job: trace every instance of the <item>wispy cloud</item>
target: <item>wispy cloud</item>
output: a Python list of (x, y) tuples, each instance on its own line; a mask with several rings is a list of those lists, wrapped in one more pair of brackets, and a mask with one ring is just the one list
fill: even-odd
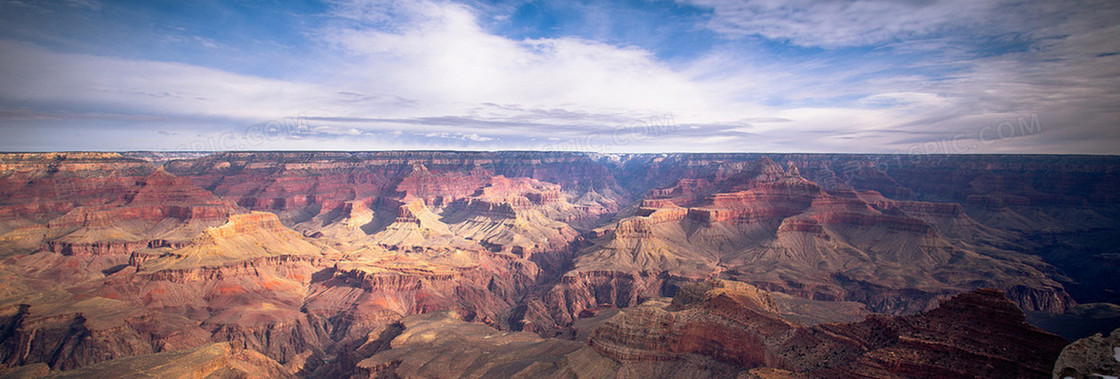
[[(696, 42), (650, 43), (647, 37), (619, 40), (626, 33), (558, 30), (547, 33), (509, 33), (520, 3), (475, 4), (433, 0), (399, 1), (334, 0), (308, 21), (283, 24), (267, 39), (239, 44), (219, 35), (196, 33), (210, 22), (200, 19), (164, 35), (164, 43), (195, 46), (197, 56), (120, 53), (47, 42), (46, 33), (0, 31), (0, 124), (18, 136), (0, 148), (21, 150), (43, 125), (84, 131), (87, 138), (55, 141), (57, 148), (110, 148), (124, 139), (112, 134), (131, 133), (128, 148), (205, 146), (209, 149), (329, 148), (348, 149), (423, 148), (530, 149), (576, 141), (568, 147), (595, 146), (623, 151), (907, 151), (914, 146), (967, 135), (1004, 120), (1037, 114), (1046, 128), (1008, 143), (979, 145), (972, 152), (999, 151), (1116, 153), (1119, 145), (1120, 60), (1120, 6), (1108, 1), (1033, 2), (983, 1), (882, 2), (869, 0), (802, 2), (688, 0), (671, 6), (693, 13), (668, 25), (708, 39)], [(617, 131), (665, 113), (674, 116), (674, 132), (618, 144)], [(303, 123), (271, 138), (254, 138), (262, 125), (295, 116)], [(272, 70), (252, 71), (275, 61), (272, 56), (254, 58), (253, 51), (266, 44), (291, 53)], [(89, 2), (77, 19), (113, 14), (119, 4)], [(579, 16), (601, 21), (619, 12)], [(601, 7), (574, 7), (574, 12), (600, 12)], [(251, 62), (227, 67), (230, 57)], [(666, 21), (632, 19), (624, 25)], [(192, 131), (179, 134), (156, 133), (180, 128)], [(661, 2), (639, 6), (670, 6)]]
[(683, 2), (711, 9), (715, 15), (705, 24), (709, 28), (726, 36), (738, 37), (755, 35), (773, 40), (788, 41), (796, 45), (827, 48), (876, 45), (938, 36), (949, 34), (981, 38), (989, 34), (1000, 34), (1034, 26), (1023, 24), (1032, 22), (1038, 7), (1032, 3), (1013, 0), (947, 0), (913, 1), (851, 0), (825, 1), (784, 1), (762, 0), (730, 1), (708, 0), (683, 0)]

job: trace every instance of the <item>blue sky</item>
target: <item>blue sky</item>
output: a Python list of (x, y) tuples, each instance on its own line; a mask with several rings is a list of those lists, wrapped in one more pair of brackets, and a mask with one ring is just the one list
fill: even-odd
[(583, 150), (607, 153), (668, 151), (954, 153), (1120, 153), (1120, 9), (1117, 1), (881, 1), (859, 0), (799, 1), (744, 0), (614, 1), (194, 1), (0, 0), (0, 150), (371, 150), (394, 149), (525, 150)]

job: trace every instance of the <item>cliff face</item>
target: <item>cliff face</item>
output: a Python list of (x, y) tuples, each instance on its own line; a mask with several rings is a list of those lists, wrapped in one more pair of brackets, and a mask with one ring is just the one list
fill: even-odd
[[(230, 342), (241, 348), (250, 348), (282, 363), (291, 363), (326, 345), (315, 338), (329, 334), (329, 328), (299, 312), (304, 290), (323, 258), (323, 249), (306, 242), (296, 233), (282, 226), (274, 215), (266, 213), (234, 214), (222, 225), (205, 229), (180, 247), (147, 247), (126, 255), (122, 263), (105, 272), (42, 270), (35, 268), (45, 262), (65, 266), (73, 258), (50, 252), (41, 252), (18, 260), (10, 268), (30, 279), (21, 291), (22, 297), (7, 299), (3, 306), (12, 312), (4, 347), (5, 364), (10, 366), (43, 363), (54, 370), (68, 370), (111, 359), (194, 347), (213, 341)], [(57, 281), (58, 275), (68, 275), (69, 280)]]
[(140, 161), (126, 159), (114, 154), (69, 153), (65, 154), (40, 154), (16, 157), (6, 156), (0, 171), (5, 172), (0, 188), (4, 195), (4, 204), (0, 206), (0, 219), (4, 220), (3, 232), (12, 234), (19, 243), (5, 246), (12, 252), (25, 252), (39, 250), (74, 256), (120, 256), (150, 245), (170, 245), (183, 243), (200, 230), (223, 222), (233, 210), (232, 206), (183, 178), (178, 178)]
[(592, 333), (588, 344), (600, 354), (617, 360), (634, 361), (651, 361), (672, 360), (683, 354), (697, 354), (708, 355), (718, 360), (746, 367), (770, 366), (777, 360), (766, 349), (765, 337), (789, 331), (794, 326), (780, 318), (779, 311), (769, 294), (744, 283), (713, 281), (685, 287), (671, 303), (663, 300), (652, 300), (624, 312), (625, 316), (616, 316)]
[(235, 199), (237, 203), (250, 209), (276, 211), (287, 224), (310, 212), (327, 212), (347, 201), (359, 200), (371, 204), (408, 195), (423, 200), (428, 207), (440, 208), (456, 200), (472, 195), (496, 176), (511, 178), (530, 178), (559, 185), (560, 190), (578, 206), (586, 223), (595, 221), (599, 215), (616, 211), (629, 193), (619, 185), (606, 167), (582, 155), (559, 153), (400, 152), (345, 153), (222, 153), (200, 159), (173, 161), (165, 165), (168, 171), (179, 176), (188, 177), (223, 198)]
[[(873, 346), (853, 361), (817, 370), (819, 374), (919, 377), (962, 377), (971, 376), (988, 377), (997, 376), (1030, 377), (1046, 376), (1056, 355), (1067, 342), (1060, 337), (1043, 331), (1026, 323), (1022, 312), (1001, 293), (990, 289), (981, 289), (951, 297), (932, 311), (896, 318), (874, 317), (860, 323), (845, 325), (828, 324), (816, 326), (814, 332), (819, 331), (845, 337), (863, 337), (857, 340), (866, 347)], [(820, 345), (815, 342), (805, 341), (792, 350)]]
[(983, 289), (957, 295), (930, 311), (907, 316), (870, 316), (862, 322), (804, 325), (785, 319), (781, 307), (790, 305), (766, 291), (740, 282), (713, 280), (682, 287), (673, 299), (655, 298), (599, 321), (599, 316), (589, 318), (590, 335), (583, 344), (560, 338), (544, 338), (525, 332), (503, 332), (444, 313), (408, 317), (392, 327), (370, 335), (357, 351), (357, 377), (432, 377), (455, 376), (480, 377), (665, 377), (814, 378), (818, 377), (871, 378), (980, 377), (1044, 377), (1066, 341), (1024, 323), (1022, 313), (997, 290)]
[(1056, 269), (1034, 256), (1019, 252), (1023, 247), (1014, 232), (986, 226), (970, 218), (960, 204), (890, 199), (877, 192), (842, 189), (829, 190), (802, 177), (796, 166), (782, 166), (766, 159), (750, 164), (714, 164), (717, 168), (697, 178), (682, 178), (668, 188), (651, 190), (634, 216), (624, 218), (601, 233), (593, 245), (583, 250), (558, 285), (540, 299), (549, 314), (530, 313), (527, 320), (536, 331), (556, 330), (548, 324), (568, 325), (583, 310), (606, 305), (628, 307), (645, 298), (671, 295), (680, 285), (715, 277), (739, 280), (764, 288), (811, 299), (859, 301), (873, 311), (898, 314), (913, 313), (934, 306), (938, 300), (955, 293), (981, 287), (1001, 288), (1022, 308), (1061, 313), (1075, 303), (1052, 274)]
[[(604, 156), (578, 153), (485, 152), (248, 152), (195, 155), (88, 153), (0, 154), (0, 366), (36, 372), (112, 366), (121, 359), (190, 351), (224, 374), (265, 370), (271, 375), (428, 374), (396, 353), (359, 364), (395, 339), (393, 330), (489, 327), (592, 341), (580, 348), (548, 338), (510, 339), (554, 358), (530, 364), (500, 343), (486, 349), (509, 359), (473, 372), (540, 376), (615, 372), (646, 377), (704, 371), (716, 376), (851, 375), (863, 371), (884, 375), (978, 375), (991, 367), (1032, 376), (1054, 343), (1021, 325), (1016, 308), (1059, 313), (1079, 301), (1111, 301), (1119, 286), (1111, 253), (1119, 227), (1117, 159), (1105, 157), (968, 156), (915, 160), (909, 157), (842, 155), (673, 154)], [(437, 322), (399, 323), (404, 317), (437, 312), (453, 317)], [(459, 337), (465, 341), (507, 341), (483, 328)], [(884, 313), (861, 323), (805, 326), (799, 322), (849, 321), (870, 312)], [(986, 350), (988, 344), (1034, 343), (1039, 349)], [(1013, 302), (980, 290), (938, 306), (942, 300), (983, 287), (997, 288)], [(422, 338), (400, 344), (418, 352), (452, 345), (429, 346)], [(626, 317), (596, 326), (621, 307)], [(1002, 321), (969, 318), (966, 310)], [(457, 365), (434, 354), (429, 361)]]
[(1022, 313), (998, 291), (981, 289), (953, 297), (931, 311), (902, 317), (874, 316), (862, 322), (847, 324), (824, 324), (806, 327), (782, 319), (767, 293), (742, 283), (715, 281), (686, 287), (672, 301), (652, 300), (612, 318), (590, 336), (589, 344), (599, 354), (629, 365), (641, 365), (645, 362), (684, 361), (695, 355), (710, 357), (719, 362), (731, 364), (745, 371), (757, 367), (770, 367), (817, 377), (1033, 377), (1046, 375), (1052, 362), (1066, 343), (1063, 339), (1026, 324)]

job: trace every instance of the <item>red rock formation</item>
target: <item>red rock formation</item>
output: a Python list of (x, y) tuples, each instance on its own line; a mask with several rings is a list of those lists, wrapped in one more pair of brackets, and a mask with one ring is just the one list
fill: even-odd
[[(765, 288), (812, 299), (861, 301), (878, 312), (907, 313), (924, 310), (943, 297), (960, 291), (985, 286), (1002, 288), (1020, 305), (1033, 310), (1061, 311), (1074, 304), (1058, 283), (1047, 277), (1050, 267), (1027, 256), (997, 247), (1013, 245), (1008, 234), (981, 226), (967, 216), (959, 205), (889, 200), (878, 193), (847, 190), (827, 191), (799, 176), (796, 167), (784, 168), (766, 160), (754, 165), (722, 166), (703, 187), (713, 189), (700, 200), (675, 200), (656, 204), (647, 202), (634, 216), (622, 219), (576, 259), (574, 268), (541, 301), (551, 312), (529, 314), (535, 331), (557, 330), (547, 322), (571, 323), (582, 310), (606, 304), (624, 307), (634, 304), (638, 298), (670, 295), (681, 284), (718, 276), (745, 281)], [(681, 182), (671, 188), (651, 192), (651, 196), (663, 198), (684, 192)], [(675, 202), (696, 204), (690, 208), (676, 207)]]
[[(930, 162), (894, 161), (888, 156), (674, 154), (609, 156), (565, 153), (460, 153), (456, 152), (294, 153), (224, 153), (205, 156), (134, 155), (165, 162), (166, 173), (150, 163), (110, 153), (0, 154), (0, 315), (6, 330), (0, 344), (3, 365), (70, 369), (137, 355), (160, 354), (222, 342), (260, 353), (270, 369), (349, 375), (362, 356), (349, 354), (405, 315), (450, 310), (460, 318), (548, 335), (579, 336), (584, 325), (603, 311), (630, 306), (670, 325), (610, 324), (594, 347), (616, 359), (662, 359), (661, 371), (617, 371), (650, 377), (680, 368), (707, 368), (716, 376), (732, 375), (748, 366), (776, 365), (747, 375), (852, 375), (861, 370), (882, 375), (971, 375), (995, 367), (1015, 373), (1037, 374), (1032, 362), (1047, 352), (1021, 349), (993, 352), (966, 337), (996, 330), (999, 340), (1051, 344), (1025, 328), (967, 320), (969, 327), (945, 329), (957, 316), (883, 317), (844, 326), (802, 327), (784, 320), (762, 296), (728, 294), (678, 303), (665, 313), (644, 308), (684, 286), (717, 276), (810, 299), (859, 301), (874, 311), (902, 314), (923, 310), (959, 292), (987, 286), (999, 288), (1025, 309), (1059, 311), (1073, 304), (1062, 285), (1073, 285), (1047, 261), (1062, 258), (1068, 274), (1107, 290), (1113, 289), (1109, 260), (1098, 256), (1117, 229), (1115, 160), (1096, 157), (952, 157)], [(967, 306), (1009, 320), (1016, 316), (984, 296)], [(560, 357), (516, 372), (539, 374), (565, 365)], [(596, 371), (632, 367), (599, 356)], [(574, 353), (568, 363), (599, 355), (590, 347)], [(965, 362), (938, 371), (937, 364), (962, 357)], [(1004, 351), (1020, 363), (999, 359)], [(812, 359), (788, 360), (800, 352)]]
[[(877, 316), (861, 323), (820, 325), (814, 328), (826, 334), (850, 338), (863, 346), (866, 351), (853, 360), (828, 364), (814, 372), (814, 374), (848, 376), (857, 375), (886, 377), (890, 376), (913, 377), (992, 377), (996, 376), (1027, 377), (1045, 376), (1066, 341), (1060, 337), (1042, 331), (1026, 323), (1022, 312), (999, 291), (988, 289), (982, 289), (952, 297), (935, 309), (919, 314), (894, 318)], [(792, 343), (801, 347), (821, 347), (815, 342), (801, 342), (799, 337), (794, 337)]]
[(505, 153), (399, 152), (358, 153), (321, 153), (224, 153), (192, 160), (170, 161), (165, 168), (177, 175), (192, 178), (196, 183), (222, 197), (234, 199), (238, 204), (251, 209), (276, 211), (287, 224), (302, 214), (317, 209), (330, 209), (329, 205), (360, 199), (393, 199), (409, 195), (424, 200), (426, 205), (437, 209), (472, 194), (491, 180), (492, 176), (503, 175), (510, 178), (527, 177), (558, 184), (583, 212), (579, 217), (590, 221), (602, 214), (617, 211), (619, 198), (629, 195), (615, 182), (607, 169), (585, 157), (567, 154), (544, 155)]
[(482, 187), (492, 180), (493, 173), (483, 170), (472, 170), (468, 172), (430, 172), (421, 162), (416, 162), (408, 175), (401, 179), (395, 190), (408, 196), (420, 199), (429, 207), (438, 208), (446, 205), (475, 193), (478, 188)]
[(48, 203), (57, 205), (53, 209), (9, 207), (10, 222), (17, 227), (12, 231), (17, 242), (0, 248), (23, 252), (39, 251), (43, 253), (21, 259), (18, 264), (37, 277), (67, 280), (80, 280), (90, 277), (99, 277), (126, 264), (131, 253), (151, 248), (183, 247), (198, 233), (208, 227), (222, 224), (235, 210), (231, 204), (196, 186), (188, 179), (175, 177), (157, 168), (114, 154), (69, 153), (27, 155), (5, 166), (14, 173), (0, 180), (0, 188), (9, 192), (8, 200), (36, 202), (43, 196), (52, 199)]
[(1064, 344), (1064, 340), (1027, 324), (1022, 313), (998, 291), (982, 289), (954, 297), (929, 312), (899, 317), (873, 316), (862, 322), (847, 324), (824, 324), (807, 327), (784, 321), (767, 293), (742, 283), (714, 281), (683, 288), (671, 303), (663, 300), (651, 301), (614, 317), (592, 333), (589, 343), (600, 354), (624, 362), (670, 361), (683, 360), (692, 355), (706, 356), (741, 368), (772, 367), (819, 377), (1020, 377), (1044, 376)]
[(776, 306), (768, 294), (744, 283), (715, 281), (686, 287), (680, 291), (672, 303), (651, 302), (624, 312), (626, 316), (616, 316), (592, 333), (589, 343), (600, 354), (618, 360), (644, 361), (649, 360), (672, 360), (683, 354), (700, 354), (748, 368), (775, 364), (776, 359), (767, 351), (766, 338), (793, 329), (793, 325), (781, 319)]
[(418, 254), (393, 252), (371, 249), (353, 253), (347, 258), (335, 264), (324, 279), (311, 285), (303, 307), (307, 313), (324, 317), (346, 317), (339, 325), (349, 340), (364, 337), (368, 331), (394, 321), (406, 315), (446, 310), (453, 310), (467, 319), (498, 325), (504, 324), (503, 314), (515, 304), (520, 294), (535, 282), (540, 273), (536, 265), (527, 260), (500, 252), (449, 250), (440, 251), (424, 250)]
[[(124, 187), (116, 200), (103, 204), (77, 207), (50, 223), (45, 245), (51, 250), (14, 258), (7, 267), (27, 279), (21, 290), (26, 295), (12, 317), (3, 351), (5, 366), (43, 363), (55, 370), (73, 369), (106, 360), (202, 345), (213, 339), (249, 347), (289, 364), (305, 350), (319, 349), (325, 344), (284, 325), (314, 322), (298, 312), (304, 290), (324, 250), (305, 241), (297, 233), (282, 226), (275, 215), (264, 213), (232, 214), (234, 208), (188, 182), (158, 171), (133, 179), (134, 187)], [(78, 203), (89, 200), (79, 196), (71, 200)], [(330, 331), (317, 333), (326, 337)]]

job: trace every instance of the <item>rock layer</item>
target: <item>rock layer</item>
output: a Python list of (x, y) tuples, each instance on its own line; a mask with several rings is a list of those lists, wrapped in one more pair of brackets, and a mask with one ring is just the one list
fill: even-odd
[[(861, 370), (879, 375), (975, 375), (992, 367), (1032, 376), (1054, 343), (1020, 324), (1015, 308), (992, 293), (974, 292), (937, 307), (940, 301), (980, 287), (997, 288), (1021, 308), (1059, 313), (1079, 301), (1112, 301), (1117, 288), (1112, 250), (1120, 227), (1118, 160), (1108, 157), (1020, 156), (913, 157), (865, 155), (651, 154), (615, 155), (526, 152), (239, 152), (210, 154), (84, 153), (0, 154), (0, 365), (28, 374), (63, 373), (88, 367), (148, 367), (127, 357), (170, 357), (166, 353), (211, 351), (218, 342), (250, 355), (252, 368), (216, 372), (343, 376), (358, 372), (430, 373), (398, 355), (446, 347), (390, 343), (410, 326), (438, 333), (444, 328), (474, 330), (462, 340), (529, 340), (549, 358), (544, 360), (500, 359), (473, 374), (569, 375), (795, 377), (799, 375), (849, 375)], [(596, 325), (620, 310), (663, 322)], [(400, 321), (410, 315), (436, 313), (454, 316), (429, 328)], [(592, 343), (570, 351), (571, 343), (494, 330), (520, 330), (581, 341), (594, 334)], [(991, 351), (985, 344), (1032, 343), (1039, 348)], [(723, 289), (692, 287), (714, 278), (726, 279)], [(960, 316), (965, 310), (1002, 319), (1000, 323)], [(364, 366), (358, 363), (382, 352), (395, 357)], [(500, 343), (482, 350), (517, 358)], [(869, 311), (892, 314), (855, 322)], [(994, 335), (995, 340), (975, 340), (971, 335)], [(807, 354), (814, 359), (790, 360), (790, 355)], [(936, 362), (951, 362), (944, 371), (936, 371)]]
[(1047, 375), (1052, 361), (1065, 344), (1065, 340), (1026, 324), (1023, 314), (997, 290), (982, 289), (953, 297), (931, 311), (902, 317), (873, 316), (862, 322), (846, 324), (823, 324), (806, 327), (781, 319), (767, 292), (742, 283), (712, 281), (685, 288), (672, 301), (652, 300), (612, 318), (592, 334), (589, 343), (600, 354), (621, 362), (672, 361), (685, 360), (694, 355), (709, 357), (745, 370), (757, 367), (772, 367), (819, 377), (1029, 377)]

